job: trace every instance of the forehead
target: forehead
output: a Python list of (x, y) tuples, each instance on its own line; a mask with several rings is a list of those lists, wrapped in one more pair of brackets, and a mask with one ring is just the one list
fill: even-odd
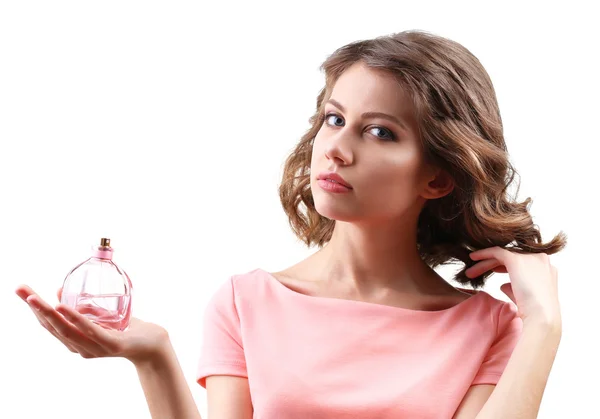
[(343, 72), (333, 86), (331, 97), (342, 104), (350, 112), (382, 112), (394, 115), (408, 120), (412, 114), (412, 106), (409, 96), (394, 77), (390, 74), (383, 71), (370, 68), (360, 62), (354, 64)]

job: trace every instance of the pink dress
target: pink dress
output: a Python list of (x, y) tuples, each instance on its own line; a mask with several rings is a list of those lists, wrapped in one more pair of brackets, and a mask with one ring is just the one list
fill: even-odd
[(451, 418), (470, 386), (478, 384), (497, 384), (522, 331), (522, 321), (517, 315), (516, 304), (496, 299), (482, 290), (457, 305), (445, 310), (429, 311), (414, 310), (358, 301), (305, 295), (288, 288), (263, 269), (257, 269), (228, 279), (213, 296), (205, 311), (202, 350), (196, 374), (198, 383), (205, 388), (205, 377), (212, 375), (230, 375), (248, 378), (255, 418), (265, 419), (350, 418), (373, 419), (401, 418), (420, 419), (436, 419)]

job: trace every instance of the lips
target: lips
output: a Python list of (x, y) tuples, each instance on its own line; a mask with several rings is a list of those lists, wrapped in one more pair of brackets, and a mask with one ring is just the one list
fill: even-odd
[(334, 172), (324, 172), (320, 174), (319, 175), (317, 179), (320, 180), (325, 180), (337, 183), (350, 189), (352, 189), (352, 186), (347, 182), (345, 180), (342, 176)]

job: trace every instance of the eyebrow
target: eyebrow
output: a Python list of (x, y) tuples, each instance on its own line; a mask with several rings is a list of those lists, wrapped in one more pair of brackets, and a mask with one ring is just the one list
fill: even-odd
[[(401, 127), (408, 132), (407, 124), (400, 119), (394, 116), (380, 112), (366, 112), (362, 114), (362, 118), (368, 119), (369, 118), (380, 118), (388, 120), (395, 123)], [(327, 102), (332, 104), (343, 112), (346, 112), (346, 109), (339, 102), (335, 100), (330, 98)]]

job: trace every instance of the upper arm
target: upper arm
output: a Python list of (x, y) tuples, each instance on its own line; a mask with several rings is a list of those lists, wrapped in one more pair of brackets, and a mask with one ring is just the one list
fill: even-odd
[(209, 302), (205, 311), (202, 351), (197, 368), (196, 381), (207, 390), (208, 419), (252, 419), (253, 412), (247, 376), (246, 363), (239, 312), (237, 310), (233, 277), (218, 289)]
[(206, 378), (206, 383), (208, 410), (208, 419), (252, 419), (253, 411), (248, 382), (248, 378), (234, 376), (222, 375), (211, 375)]
[(471, 386), (465, 395), (452, 419), (474, 419), (487, 401), (494, 389), (496, 385), (484, 384)]
[(523, 326), (522, 319), (518, 316), (517, 305), (506, 302), (501, 305), (495, 318), (496, 335), (469, 389), (465, 395), (452, 419), (471, 419), (475, 418), (492, 393), (498, 380), (505, 368), (520, 337)]

